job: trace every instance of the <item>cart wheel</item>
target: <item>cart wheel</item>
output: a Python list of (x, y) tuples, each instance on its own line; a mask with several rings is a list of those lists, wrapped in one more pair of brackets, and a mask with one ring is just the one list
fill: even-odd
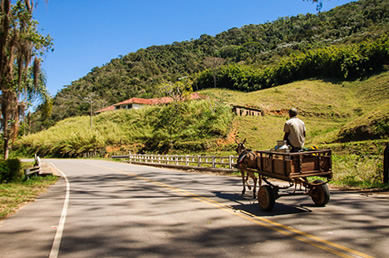
[[(311, 194), (311, 197), (314, 203), (318, 206), (324, 206), (329, 202), (330, 198), (330, 193), (327, 184), (323, 184), (318, 186), (313, 186)], [(315, 180), (313, 183), (315, 184), (324, 183), (322, 180)]]
[(261, 209), (265, 211), (271, 211), (273, 208), (275, 203), (275, 199), (273, 190), (270, 186), (266, 185), (264, 185), (260, 187), (258, 194), (258, 202)]

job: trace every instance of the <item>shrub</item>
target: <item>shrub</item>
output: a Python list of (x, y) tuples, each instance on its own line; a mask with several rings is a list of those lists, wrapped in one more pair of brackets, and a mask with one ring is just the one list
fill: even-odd
[(19, 179), (22, 177), (21, 166), (21, 162), (17, 159), (9, 159), (4, 161), (0, 161), (0, 183), (5, 183)]
[[(339, 45), (307, 50), (303, 52), (297, 52), (285, 57), (281, 58), (278, 63), (265, 67), (259, 68), (250, 65), (236, 64), (231, 64), (219, 67), (217, 74), (217, 86), (220, 88), (232, 89), (247, 92), (254, 91), (284, 84), (299, 80), (315, 77), (331, 77), (341, 79), (351, 80), (364, 77), (373, 71), (380, 71), (388, 64), (389, 50), (389, 34), (384, 34), (380, 38), (373, 40), (367, 40), (360, 43), (348, 45)], [(209, 70), (205, 70), (199, 73), (194, 83), (194, 88), (198, 89), (213, 88), (213, 73)]]

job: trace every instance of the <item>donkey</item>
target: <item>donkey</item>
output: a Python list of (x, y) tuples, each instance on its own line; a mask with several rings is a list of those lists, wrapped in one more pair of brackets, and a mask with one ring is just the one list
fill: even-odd
[[(236, 151), (239, 155), (236, 167), (237, 168), (239, 169), (241, 173), (243, 186), (242, 195), (244, 195), (246, 190), (245, 186), (247, 183), (247, 186), (251, 191), (251, 187), (248, 180), (249, 176), (254, 182), (253, 197), (255, 200), (256, 196), (256, 187), (258, 178), (256, 176), (253, 172), (246, 170), (243, 169), (248, 168), (256, 169), (257, 167), (257, 156), (255, 153), (248, 149), (246, 149), (245, 144), (246, 140), (245, 138), (243, 142), (239, 142), (235, 140), (238, 145), (236, 149)], [(245, 178), (245, 174), (246, 172), (246, 176)]]

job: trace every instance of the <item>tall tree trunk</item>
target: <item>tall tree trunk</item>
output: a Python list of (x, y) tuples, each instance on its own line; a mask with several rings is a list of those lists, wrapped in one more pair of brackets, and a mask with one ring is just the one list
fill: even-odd
[(4, 160), (8, 159), (9, 154), (9, 150), (11, 146), (12, 140), (16, 134), (15, 121), (16, 123), (17, 109), (18, 103), (17, 99), (17, 95), (14, 91), (10, 90), (3, 90), (2, 94), (1, 103), (1, 112), (3, 120), (3, 128), (4, 150)]
[(9, 91), (5, 90), (3, 90), (3, 92), (1, 100), (1, 108), (3, 123), (3, 139), (4, 143), (3, 147), (4, 155), (4, 160), (8, 159), (9, 149), (9, 128), (8, 124), (9, 118), (9, 110), (7, 100), (9, 93)]

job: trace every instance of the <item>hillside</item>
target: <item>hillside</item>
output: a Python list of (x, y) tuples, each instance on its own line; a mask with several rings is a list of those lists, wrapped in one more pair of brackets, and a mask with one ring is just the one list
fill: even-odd
[[(209, 96), (208, 100), (187, 102), (177, 105), (145, 108), (140, 110), (122, 110), (105, 112), (93, 118), (93, 130), (89, 126), (89, 116), (84, 116), (65, 119), (49, 129), (20, 139), (16, 147), (19, 151), (29, 155), (35, 153), (60, 157), (76, 157), (88, 152), (105, 153), (147, 152), (162, 153), (225, 153), (235, 155), (235, 139), (247, 139), (247, 143), (250, 148), (259, 150), (272, 148), (283, 136), (283, 125), (287, 118), (287, 110), (291, 107), (298, 107), (300, 118), (305, 121), (307, 129), (307, 145), (318, 145), (322, 147), (332, 147), (335, 151), (344, 142), (348, 142), (349, 147), (368, 139), (367, 146), (379, 145), (388, 140), (389, 134), (389, 71), (363, 80), (341, 82), (332, 82), (320, 80), (304, 80), (268, 89), (247, 93), (222, 89), (210, 89), (201, 91), (201, 94)], [(231, 105), (255, 107), (265, 111), (265, 116), (232, 116)], [(377, 150), (371, 149), (370, 154), (377, 153)]]
[[(104, 66), (93, 68), (90, 73), (66, 86), (54, 97), (52, 115), (48, 117), (43, 114), (45, 109), (42, 105), (33, 116), (33, 132), (49, 127), (64, 118), (88, 114), (90, 107), (84, 98), (92, 95), (95, 110), (134, 97), (161, 97), (160, 84), (164, 81), (176, 81), (179, 77), (187, 76), (193, 81), (195, 90), (213, 87), (211, 68), (203, 61), (207, 58), (223, 58), (224, 65), (217, 68), (223, 73), (218, 77), (217, 88), (232, 88), (247, 91), (253, 91), (263, 88), (273, 87), (302, 79), (327, 77), (352, 80), (363, 77), (374, 71), (382, 71), (388, 61), (388, 37), (389, 3), (385, 0), (361, 0), (316, 15), (310, 14), (279, 18), (275, 21), (256, 25), (252, 24), (222, 32), (215, 36), (203, 35), (198, 39), (159, 46), (151, 46), (112, 60)], [(304, 67), (297, 67), (295, 63), (304, 64)], [(326, 59), (315, 60), (324, 56)], [(315, 68), (312, 64), (319, 64)]]
[[(201, 91), (203, 94), (207, 94), (227, 103), (263, 109), (267, 115), (260, 117), (236, 117), (235, 121), (237, 128), (237, 137), (241, 139), (247, 138), (250, 148), (259, 150), (273, 147), (277, 140), (281, 140), (283, 136), (283, 125), (288, 117), (287, 110), (291, 107), (296, 107), (299, 111), (299, 117), (305, 121), (307, 129), (307, 145), (316, 145), (335, 148), (345, 142), (349, 142), (350, 148), (356, 142), (360, 142), (364, 140), (375, 141), (387, 141), (389, 136), (389, 71), (367, 79), (351, 81), (338, 81), (332, 82), (320, 80), (304, 80), (268, 89), (247, 93), (227, 90), (213, 89)], [(371, 150), (372, 154), (377, 150)]]

